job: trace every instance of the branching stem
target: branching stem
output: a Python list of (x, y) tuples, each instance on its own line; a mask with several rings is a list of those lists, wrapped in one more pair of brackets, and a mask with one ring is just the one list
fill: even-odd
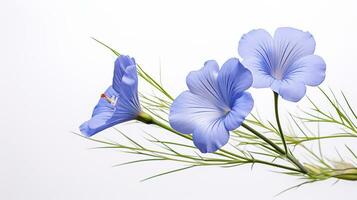
[[(228, 157), (224, 154), (227, 154), (234, 157), (245, 159), (250, 162), (253, 163), (259, 163), (276, 167), (290, 170), (307, 174), (307, 172), (303, 166), (292, 156), (290, 154), (285, 156), (289, 159), (289, 160), (295, 164), (299, 169), (297, 169), (274, 163), (261, 160), (253, 159), (247, 159), (243, 157), (225, 150), (222, 149), (218, 150), (224, 153), (223, 155), (219, 152), (215, 152), (215, 154)], [(247, 125), (243, 123), (242, 126), (250, 131), (257, 136), (262, 139), (269, 144), (275, 149), (282, 155), (285, 155), (284, 151), (278, 146), (267, 138), (252, 128)], [(188, 135), (179, 133), (166, 124), (159, 121), (154, 118), (153, 117), (151, 123), (176, 134), (187, 139), (192, 140), (192, 138)]]
[(242, 122), (242, 126), (258, 137), (263, 140), (274, 148), (280, 155), (284, 156), (298, 167), (300, 172), (305, 174), (309, 173), (307, 171), (302, 165), (295, 157), (290, 154), (285, 154), (285, 151), (282, 149), (277, 145), (269, 139), (251, 127), (243, 123)]

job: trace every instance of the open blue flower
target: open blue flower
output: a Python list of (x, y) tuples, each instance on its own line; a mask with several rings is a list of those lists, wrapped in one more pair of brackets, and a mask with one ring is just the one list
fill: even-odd
[(186, 82), (189, 90), (182, 93), (176, 98), (171, 106), (169, 118), (170, 124), (175, 130), (185, 134), (193, 133), (193, 140), (196, 147), (203, 153), (214, 152), (227, 143), (229, 138), (229, 131), (233, 130), (239, 127), (251, 110), (253, 106), (253, 99), (249, 93), (244, 91), (252, 85), (252, 77), (251, 72), (247, 69), (234, 57), (225, 62), (220, 70), (216, 61), (212, 60), (205, 63), (203, 68), (197, 71), (190, 72), (187, 77)]
[(316, 86), (322, 83), (325, 78), (326, 64), (322, 58), (314, 54), (315, 46), (315, 41), (313, 37), (310, 33), (292, 28), (284, 27), (277, 29), (273, 37), (263, 29), (253, 30), (242, 36), (239, 45), (238, 52), (243, 59), (242, 64), (250, 70), (253, 76), (253, 87), (258, 88), (265, 88), (269, 87), (285, 99), (289, 101), (297, 102), (306, 94), (306, 85), (312, 86)]
[(136, 64), (134, 59), (128, 56), (119, 56), (115, 62), (114, 76), (112, 86), (109, 87), (104, 94), (102, 94), (100, 99), (98, 103), (95, 107), (91, 119), (83, 123), (80, 127), (80, 131), (85, 135), (89, 137), (105, 129), (113, 126), (120, 123), (135, 119), (140, 114), (141, 110), (140, 104), (138, 98), (138, 81)]

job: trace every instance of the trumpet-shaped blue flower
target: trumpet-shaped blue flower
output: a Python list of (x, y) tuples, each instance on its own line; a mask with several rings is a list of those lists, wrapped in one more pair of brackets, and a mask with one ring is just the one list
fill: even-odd
[(263, 29), (253, 30), (242, 36), (239, 45), (238, 52), (243, 59), (242, 64), (250, 70), (253, 76), (253, 87), (258, 88), (265, 88), (269, 87), (285, 99), (289, 101), (297, 102), (306, 94), (306, 85), (312, 86), (316, 86), (322, 83), (325, 78), (326, 64), (322, 58), (314, 54), (315, 46), (315, 41), (313, 37), (310, 33), (301, 31), (293, 28), (283, 27), (276, 30), (273, 37)]
[(102, 94), (100, 99), (98, 103), (95, 107), (91, 119), (83, 123), (80, 127), (80, 131), (85, 135), (89, 137), (105, 129), (113, 126), (117, 124), (131, 120), (136, 119), (141, 111), (140, 104), (138, 98), (138, 80), (137, 73), (136, 64), (134, 59), (127, 56), (119, 56), (115, 62), (114, 75), (112, 85)]
[(244, 91), (252, 85), (252, 76), (250, 71), (244, 67), (235, 57), (225, 62), (220, 70), (216, 61), (212, 60), (205, 63), (203, 68), (197, 71), (190, 72), (187, 77), (186, 82), (189, 90), (182, 93), (176, 98), (171, 106), (169, 118), (170, 124), (174, 129), (184, 134), (193, 134), (193, 141), (196, 147), (203, 153), (214, 152), (227, 143), (229, 139), (229, 131), (233, 130), (239, 127), (251, 110), (253, 106), (253, 99), (249, 93)]

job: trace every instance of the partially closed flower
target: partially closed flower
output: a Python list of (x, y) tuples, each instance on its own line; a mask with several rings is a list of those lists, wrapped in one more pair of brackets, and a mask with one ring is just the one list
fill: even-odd
[(134, 59), (127, 56), (119, 56), (116, 61), (115, 64), (114, 74), (112, 86), (107, 89), (105, 93), (102, 94), (100, 99), (98, 103), (95, 107), (91, 119), (83, 123), (80, 127), (81, 132), (85, 135), (89, 137), (105, 129), (113, 126), (120, 123), (135, 119), (138, 117), (141, 112), (140, 104), (138, 98), (138, 78), (137, 73), (136, 64)]
[(229, 139), (229, 131), (233, 130), (239, 127), (251, 110), (253, 106), (253, 99), (249, 93), (244, 91), (252, 85), (252, 77), (251, 72), (242, 66), (238, 59), (233, 58), (226, 61), (220, 70), (215, 60), (207, 61), (202, 69), (189, 73), (186, 80), (189, 90), (182, 93), (175, 99), (171, 107), (169, 116), (170, 124), (175, 130), (185, 134), (193, 133), (193, 140), (196, 147), (203, 153), (214, 152), (227, 143)]
[(313, 37), (310, 33), (301, 31), (293, 28), (283, 27), (276, 30), (273, 37), (263, 29), (253, 30), (243, 36), (240, 41), (238, 50), (240, 55), (243, 59), (244, 66), (251, 70), (253, 77), (253, 87), (260, 88), (265, 88), (269, 87), (285, 99), (289, 101), (297, 102), (306, 94), (306, 85), (312, 86), (316, 86), (322, 83), (325, 77), (326, 64), (322, 58), (314, 54), (315, 46), (315, 41)]

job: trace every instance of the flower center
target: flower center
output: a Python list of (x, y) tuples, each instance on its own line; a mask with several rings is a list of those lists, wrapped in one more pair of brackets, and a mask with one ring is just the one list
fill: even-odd
[(228, 107), (227, 107), (223, 108), (224, 117), (225, 116), (232, 110)]
[(284, 72), (280, 69), (277, 69), (272, 72), (272, 76), (276, 79), (281, 80), (283, 79)]
[(108, 101), (108, 102), (114, 106), (116, 105), (117, 99), (115, 96), (112, 96), (111, 98), (106, 95), (107, 94), (102, 93), (101, 96), (101, 98), (103, 98)]

